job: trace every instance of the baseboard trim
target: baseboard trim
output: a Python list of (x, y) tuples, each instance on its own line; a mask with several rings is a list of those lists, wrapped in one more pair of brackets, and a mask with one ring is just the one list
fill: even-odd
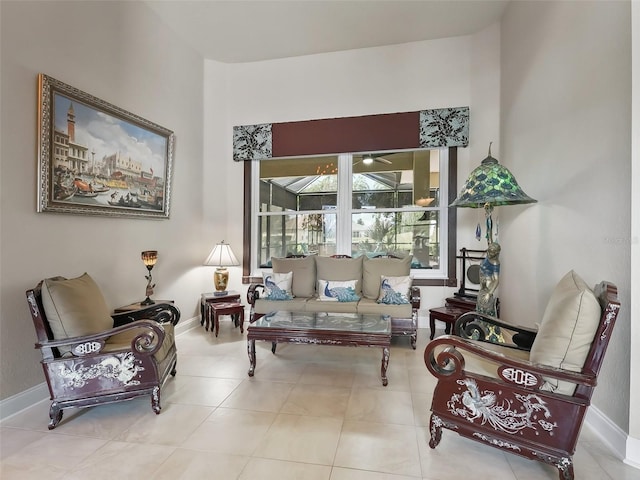
[(588, 409), (585, 418), (585, 423), (599, 435), (604, 443), (608, 446), (614, 455), (623, 460), (625, 459), (626, 445), (629, 437), (623, 430), (605, 415), (596, 407), (592, 404)]
[(175, 329), (176, 337), (200, 325), (200, 316), (190, 318), (189, 320), (179, 322)]
[[(0, 423), (4, 420), (38, 403), (49, 399), (49, 392), (45, 381), (37, 385), (17, 394), (0, 401)], [(176, 327), (175, 331), (177, 337), (201, 324), (198, 316), (185, 321), (180, 321)]]
[(640, 439), (628, 436), (626, 440), (626, 456), (624, 459), (624, 463), (636, 468), (640, 470)]
[(17, 394), (0, 401), (0, 422), (18, 413), (23, 410), (32, 406), (49, 398), (49, 394), (46, 382), (37, 385)]

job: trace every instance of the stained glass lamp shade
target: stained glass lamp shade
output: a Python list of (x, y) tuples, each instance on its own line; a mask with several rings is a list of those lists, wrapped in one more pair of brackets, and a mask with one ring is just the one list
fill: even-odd
[(498, 160), (491, 156), (491, 144), (488, 155), (477, 168), (472, 171), (458, 196), (450, 206), (459, 207), (484, 208), (487, 216), (487, 240), (492, 244), (492, 225), (491, 214), (495, 206), (533, 203), (538, 202), (526, 194), (518, 184), (513, 174), (506, 168), (498, 163)]

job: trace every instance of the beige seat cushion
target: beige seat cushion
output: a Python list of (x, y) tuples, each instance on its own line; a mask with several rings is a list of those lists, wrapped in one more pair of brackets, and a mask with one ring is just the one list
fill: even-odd
[(292, 292), (294, 297), (311, 297), (315, 294), (316, 276), (316, 263), (315, 256), (310, 256), (303, 258), (272, 258), (273, 273), (285, 273), (293, 272), (292, 283)]
[(357, 306), (359, 302), (331, 302), (323, 301), (317, 298), (307, 300), (305, 312), (320, 312), (343, 313), (357, 314)]
[(317, 279), (332, 281), (341, 281), (356, 280), (355, 292), (357, 296), (362, 294), (362, 257), (352, 258), (336, 258), (320, 256), (316, 257)]
[[(122, 350), (131, 350), (131, 343), (135, 337), (147, 329), (142, 328), (134, 328), (109, 337), (102, 351), (105, 352), (110, 352)], [(154, 355), (155, 360), (160, 363), (165, 359), (175, 341), (174, 325), (170, 323), (164, 323), (159, 325), (161, 325), (165, 332), (165, 337), (161, 347)]]
[[(113, 321), (108, 308), (98, 286), (89, 275), (86, 273), (79, 277), (71, 279), (67, 279), (60, 277), (45, 279), (42, 285), (42, 300), (45, 313), (55, 339), (62, 339), (72, 337), (88, 335), (103, 332), (113, 327)], [(61, 354), (68, 352), (71, 348), (59, 348)]]
[(277, 311), (298, 312), (302, 312), (306, 311), (306, 304), (309, 299), (302, 297), (294, 297), (293, 299), (284, 301), (272, 301), (262, 298), (258, 298), (255, 303), (254, 308), (255, 313), (260, 314), (265, 314)]
[(367, 298), (362, 298), (358, 303), (357, 308), (357, 312), (361, 314), (368, 314), (389, 315), (396, 318), (412, 318), (412, 308), (411, 304), (401, 304), (397, 305), (387, 304), (380, 304), (375, 300)]
[(410, 255), (402, 259), (388, 258), (380, 258), (370, 259), (365, 256), (363, 260), (363, 279), (362, 292), (365, 297), (371, 299), (377, 299), (380, 292), (381, 278), (383, 275), (388, 276), (409, 276), (412, 257)]
[[(572, 270), (563, 277), (554, 289), (547, 306), (537, 334), (530, 351), (530, 358), (532, 362), (577, 372), (581, 371), (589, 351), (600, 321), (601, 313), (601, 307), (595, 295), (583, 280)], [(576, 385), (567, 382), (563, 382), (546, 377), (545, 389), (572, 396)]]

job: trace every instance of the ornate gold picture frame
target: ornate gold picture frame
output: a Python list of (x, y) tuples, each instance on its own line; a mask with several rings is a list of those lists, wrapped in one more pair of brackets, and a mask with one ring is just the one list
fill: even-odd
[(75, 214), (126, 217), (169, 218), (174, 144), (174, 132), (43, 74), (38, 74), (38, 192), (37, 211)]

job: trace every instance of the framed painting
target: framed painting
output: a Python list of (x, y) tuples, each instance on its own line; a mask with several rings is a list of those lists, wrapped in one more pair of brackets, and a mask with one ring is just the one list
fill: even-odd
[(123, 217), (169, 218), (174, 141), (174, 132), (46, 75), (38, 74), (38, 188), (37, 211), (75, 214)]

